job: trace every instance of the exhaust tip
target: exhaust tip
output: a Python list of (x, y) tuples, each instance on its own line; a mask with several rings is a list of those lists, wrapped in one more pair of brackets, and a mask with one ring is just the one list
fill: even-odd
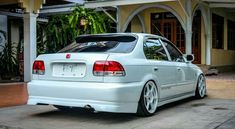
[(89, 105), (85, 105), (84, 108), (87, 109), (91, 109), (93, 108)]
[(95, 109), (90, 105), (85, 105), (83, 108), (89, 111), (96, 113)]

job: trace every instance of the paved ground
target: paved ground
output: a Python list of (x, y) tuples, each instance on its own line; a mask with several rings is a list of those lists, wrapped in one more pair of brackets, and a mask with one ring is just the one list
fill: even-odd
[(145, 118), (139, 117), (132, 114), (123, 114), (101, 113), (90, 113), (92, 112), (77, 110), (79, 111), (66, 111), (62, 112), (50, 106), (22, 106), (6, 108), (0, 108), (0, 129), (69, 129), (93, 129), (91, 128), (100, 129), (235, 129), (235, 82), (235, 73), (232, 74), (223, 74), (218, 76), (208, 77), (207, 81), (208, 87), (208, 97), (204, 99), (200, 100), (196, 100), (192, 98), (170, 104), (159, 108), (158, 112), (154, 116)]

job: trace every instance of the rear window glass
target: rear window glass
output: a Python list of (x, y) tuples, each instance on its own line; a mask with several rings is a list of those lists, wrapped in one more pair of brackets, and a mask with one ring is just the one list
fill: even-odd
[(112, 36), (108, 35), (97, 35), (95, 36), (82, 36), (77, 38), (75, 42), (67, 46), (61, 50), (60, 49), (59, 53), (76, 52), (101, 52), (118, 53), (130, 53), (134, 48), (136, 44), (137, 40), (138, 39), (134, 36), (130, 36), (116, 35)]

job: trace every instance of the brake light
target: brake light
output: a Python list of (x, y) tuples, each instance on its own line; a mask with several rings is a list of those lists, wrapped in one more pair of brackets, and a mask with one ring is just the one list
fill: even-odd
[(45, 73), (45, 67), (44, 62), (40, 60), (36, 60), (33, 65), (33, 72), (32, 70), (33, 74), (35, 74), (44, 75)]
[(93, 74), (96, 76), (125, 76), (125, 71), (122, 65), (119, 63), (115, 61), (97, 61), (94, 63), (93, 70)]

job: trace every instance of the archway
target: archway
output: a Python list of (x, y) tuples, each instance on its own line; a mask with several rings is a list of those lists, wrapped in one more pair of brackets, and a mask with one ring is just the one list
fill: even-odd
[(199, 64), (206, 64), (206, 54), (210, 54), (206, 52), (207, 47), (206, 49), (207, 44), (206, 37), (208, 35), (209, 31), (209, 26), (208, 21), (209, 21), (206, 14), (206, 10), (200, 5), (197, 5), (193, 12), (192, 29), (192, 53), (194, 54), (195, 58), (194, 62), (192, 63)]
[(145, 5), (140, 7), (133, 11), (129, 17), (128, 17), (121, 30), (121, 32), (125, 32), (125, 31), (127, 28), (132, 19), (141, 12), (146, 9), (152, 8), (156, 8), (163, 9), (167, 11), (172, 13), (179, 21), (180, 22), (183, 29), (186, 30), (186, 25), (182, 18), (181, 17), (177, 12), (177, 11), (166, 5), (157, 4), (155, 5)]
[(130, 23), (132, 23), (137, 16), (142, 17), (145, 22), (144, 25), (146, 28), (146, 32), (149, 33), (160, 35), (164, 37), (165, 37), (171, 41), (184, 53), (185, 51), (185, 44), (186, 46), (185, 39), (185, 28), (186, 26), (181, 17), (177, 12), (168, 6), (164, 5), (158, 5), (160, 4), (156, 5), (148, 5), (142, 6), (131, 13), (131, 14), (127, 19), (124, 25), (123, 24), (122, 32), (126, 32), (126, 30), (131, 31), (129, 30), (134, 30)]
[(125, 31), (123, 32), (129, 32), (142, 33), (146, 33), (146, 30), (144, 20), (140, 15), (136, 15), (130, 22), (127, 27)]

